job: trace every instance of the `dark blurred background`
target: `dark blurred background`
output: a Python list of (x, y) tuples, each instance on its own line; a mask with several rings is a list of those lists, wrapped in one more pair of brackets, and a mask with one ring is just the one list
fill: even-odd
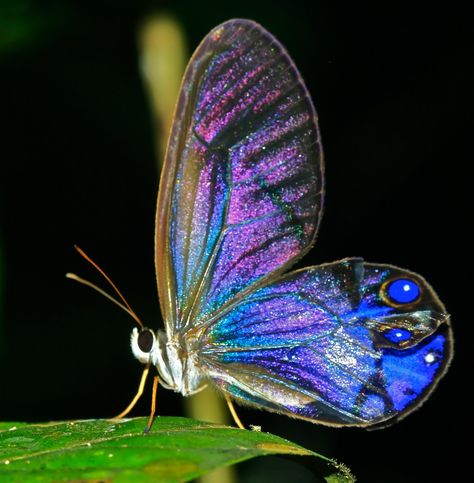
[[(154, 149), (155, 135), (149, 103), (138, 68), (137, 29), (144, 18), (157, 11), (168, 12), (183, 24), (190, 52), (213, 26), (232, 17), (252, 18), (264, 25), (287, 47), (305, 79), (319, 113), (327, 170), (326, 209), (316, 248), (298, 265), (321, 263), (357, 254), (372, 262), (389, 262), (423, 274), (433, 285), (453, 317), (457, 351), (450, 371), (423, 408), (391, 428), (372, 432), (354, 429), (336, 430), (257, 411), (240, 410), (241, 418), (347, 464), (362, 482), (425, 482), (464, 481), (460, 440), (470, 436), (471, 406), (467, 394), (472, 385), (473, 323), (467, 315), (467, 287), (471, 288), (471, 263), (465, 227), (470, 225), (472, 150), (467, 148), (472, 129), (472, 46), (466, 12), (452, 6), (416, 6), (402, 3), (318, 2), (194, 1), (53, 1), (3, 0), (0, 9), (1, 161), (0, 293), (0, 420), (36, 421), (113, 416), (126, 405), (136, 389), (141, 369), (128, 348), (132, 320), (98, 295), (63, 277), (70, 270), (106, 286), (73, 249), (75, 242), (88, 251), (119, 285), (136, 311), (152, 327), (161, 327), (153, 263), (153, 231), (158, 172)], [(287, 461), (261, 459), (241, 466), (241, 482), (315, 481), (309, 471)], [(182, 397), (159, 389), (159, 414), (179, 415)], [(148, 392), (133, 414), (147, 415), (150, 400)]]

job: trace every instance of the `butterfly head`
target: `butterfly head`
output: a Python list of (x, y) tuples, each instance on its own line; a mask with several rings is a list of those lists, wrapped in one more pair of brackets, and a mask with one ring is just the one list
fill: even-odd
[(160, 330), (155, 332), (145, 327), (140, 329), (134, 328), (132, 332), (131, 341), (131, 346), (133, 354), (141, 363), (152, 365), (156, 367), (160, 376), (160, 383), (167, 388), (186, 395), (192, 394), (202, 388), (203, 384), (201, 373), (196, 366), (195, 356), (186, 341), (173, 339), (169, 340), (165, 332)]
[(144, 327), (133, 329), (131, 337), (131, 346), (133, 354), (141, 363), (155, 366), (159, 372), (161, 383), (166, 387), (174, 390), (178, 389), (169, 366), (169, 361), (167, 354), (166, 334), (162, 331), (155, 332), (148, 328)]

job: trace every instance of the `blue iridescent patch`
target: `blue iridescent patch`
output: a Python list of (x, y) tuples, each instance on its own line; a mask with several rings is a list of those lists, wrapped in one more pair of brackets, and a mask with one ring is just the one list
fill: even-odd
[(420, 295), (420, 289), (417, 283), (412, 280), (404, 278), (400, 278), (388, 284), (386, 290), (389, 297), (394, 303), (401, 304), (406, 304), (411, 303), (417, 300)]
[(382, 365), (386, 380), (386, 385), (387, 391), (393, 401), (394, 407), (397, 411), (402, 411), (419, 397), (435, 379), (441, 363), (442, 357), (448, 349), (445, 335), (441, 334), (435, 334), (427, 339), (424, 343), (405, 351), (386, 350), (382, 360)]

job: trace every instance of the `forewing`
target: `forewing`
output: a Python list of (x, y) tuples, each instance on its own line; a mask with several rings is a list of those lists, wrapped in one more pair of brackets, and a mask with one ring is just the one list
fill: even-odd
[(323, 179), (322, 155), (314, 107), (302, 79), (286, 51), (273, 36), (256, 23), (248, 20), (231, 20), (215, 28), (205, 37), (190, 61), (184, 77), (168, 147), (158, 199), (156, 230), (156, 267), (160, 299), (168, 333), (199, 325), (222, 307), (286, 268), (309, 248), (316, 234), (322, 203)]
[(242, 402), (311, 421), (331, 425), (358, 425), (391, 424), (418, 406), (432, 390), (447, 368), (452, 355), (452, 338), (448, 315), (436, 295), (424, 279), (418, 275), (392, 266), (367, 264), (359, 259), (348, 259), (343, 261), (293, 272), (270, 285), (259, 289), (211, 323), (202, 337), (199, 357), (204, 369), (217, 386)]

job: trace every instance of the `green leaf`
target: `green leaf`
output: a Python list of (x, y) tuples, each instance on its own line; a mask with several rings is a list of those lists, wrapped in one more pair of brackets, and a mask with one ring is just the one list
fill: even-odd
[(143, 433), (147, 420), (143, 418), (120, 420), (99, 420), (54, 422), (42, 424), (0, 423), (0, 481), (17, 482), (85, 481), (92, 482), (177, 482), (188, 481), (218, 467), (232, 464), (258, 456), (280, 454), (305, 456), (317, 463), (319, 474), (329, 483), (355, 481), (347, 468), (327, 458), (281, 438), (264, 432), (250, 431), (191, 420), (186, 418), (158, 417), (148, 435)]

